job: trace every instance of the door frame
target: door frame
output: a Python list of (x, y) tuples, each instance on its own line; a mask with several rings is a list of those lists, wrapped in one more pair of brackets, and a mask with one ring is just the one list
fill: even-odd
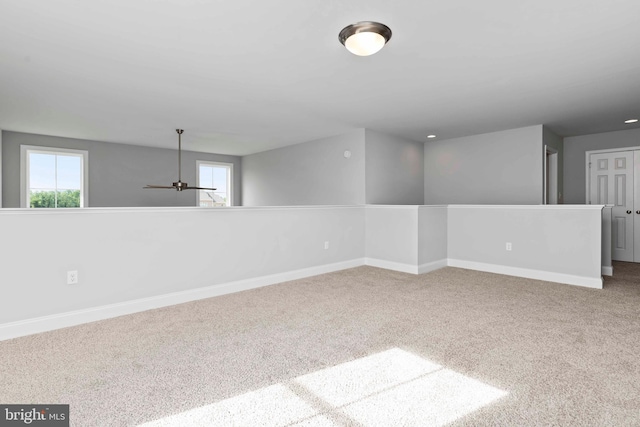
[(558, 150), (545, 144), (543, 167), (543, 204), (558, 204)]
[(640, 150), (640, 146), (635, 146), (633, 147), (623, 147), (608, 149), (586, 151), (585, 154), (585, 192), (585, 204), (591, 204), (590, 195), (590, 158), (591, 154), (597, 154), (619, 152)]

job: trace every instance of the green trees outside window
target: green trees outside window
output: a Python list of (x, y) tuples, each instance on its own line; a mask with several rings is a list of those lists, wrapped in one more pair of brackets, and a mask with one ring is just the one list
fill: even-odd
[(21, 186), (24, 192), (21, 196), (21, 206), (27, 208), (79, 208), (87, 206), (88, 186), (87, 171), (88, 155), (87, 151), (64, 148), (21, 145), (21, 157), (22, 169)]
[(55, 208), (76, 207), (80, 207), (80, 190), (43, 191), (36, 191), (32, 190), (30, 193), (30, 208)]

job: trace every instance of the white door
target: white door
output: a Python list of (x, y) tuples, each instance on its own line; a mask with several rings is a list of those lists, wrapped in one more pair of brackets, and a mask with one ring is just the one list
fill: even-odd
[(639, 221), (635, 217), (640, 215), (634, 212), (634, 151), (629, 151), (609, 153), (590, 154), (590, 204), (610, 204), (614, 205), (612, 209), (612, 260), (634, 262), (634, 221)]

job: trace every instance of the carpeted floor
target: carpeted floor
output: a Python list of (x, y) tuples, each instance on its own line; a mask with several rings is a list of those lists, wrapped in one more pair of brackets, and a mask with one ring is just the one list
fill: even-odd
[(640, 264), (614, 263), (615, 278), (605, 278), (605, 289), (598, 290), (451, 268), (417, 276), (369, 267), (361, 267), (277, 285), (12, 340), (0, 342), (0, 403), (70, 403), (72, 426), (167, 425), (412, 425), (519, 426), (538, 425), (613, 426), (640, 425)]

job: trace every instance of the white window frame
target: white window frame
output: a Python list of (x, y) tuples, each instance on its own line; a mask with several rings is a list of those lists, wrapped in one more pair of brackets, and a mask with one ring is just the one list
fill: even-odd
[[(233, 189), (233, 180), (234, 174), (233, 167), (233, 163), (218, 162), (212, 161), (200, 160), (196, 160), (196, 181), (198, 187), (205, 186), (200, 184), (200, 165), (210, 166), (214, 166), (223, 167), (227, 168), (227, 187), (226, 191), (228, 196), (228, 206), (234, 206)], [(196, 205), (199, 206), (200, 201), (198, 192), (196, 196)]]
[(21, 158), (20, 198), (21, 208), (30, 208), (29, 185), (30, 170), (29, 169), (28, 155), (31, 153), (46, 154), (52, 154), (57, 155), (61, 154), (77, 156), (82, 158), (81, 170), (82, 178), (80, 193), (80, 207), (88, 207), (89, 194), (88, 171), (88, 151), (72, 149), (53, 147), (21, 145)]

